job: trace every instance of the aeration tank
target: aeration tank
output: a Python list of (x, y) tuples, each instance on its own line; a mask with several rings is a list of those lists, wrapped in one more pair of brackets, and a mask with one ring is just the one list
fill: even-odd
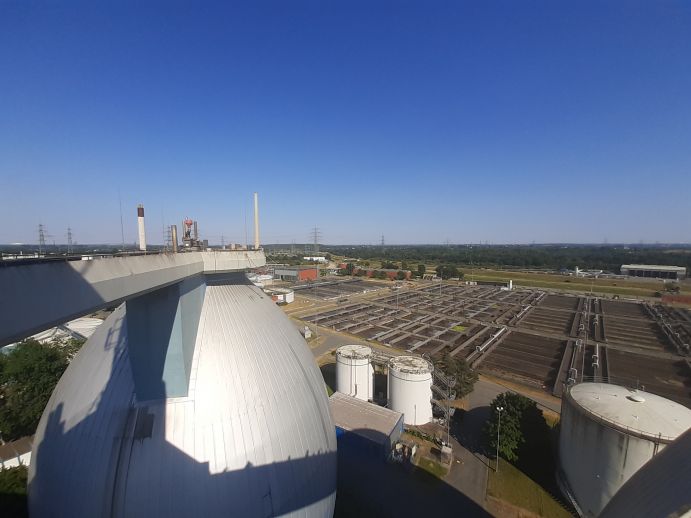
[(393, 410), (404, 414), (404, 423), (408, 425), (420, 425), (429, 422), (432, 418), (432, 379), (433, 365), (425, 359), (415, 356), (399, 356), (393, 358), (389, 361), (388, 386), (389, 407)]
[(337, 349), (336, 358), (337, 362), (336, 371), (336, 379), (337, 391), (357, 398), (366, 401), (373, 399), (374, 385), (374, 371), (371, 361), (371, 357), (372, 351), (370, 347), (354, 344), (356, 345), (345, 345)]

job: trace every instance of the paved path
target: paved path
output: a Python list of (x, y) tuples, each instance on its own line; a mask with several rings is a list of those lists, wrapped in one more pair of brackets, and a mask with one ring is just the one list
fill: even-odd
[(450, 471), (445, 480), (450, 485), (455, 488), (480, 506), (484, 507), (486, 494), (486, 486), (488, 475), (487, 459), (482, 456), (476, 455), (472, 452), (464, 447), (452, 436), (450, 441), (453, 449), (454, 461)]

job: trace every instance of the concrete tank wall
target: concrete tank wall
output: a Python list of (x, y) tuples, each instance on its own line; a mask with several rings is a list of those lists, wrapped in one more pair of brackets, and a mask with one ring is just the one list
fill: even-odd
[[(432, 365), (418, 357), (398, 357), (391, 360), (389, 364), (388, 385), (389, 408), (393, 410), (404, 414), (404, 423), (408, 425), (419, 425), (427, 423), (432, 420), (432, 393), (431, 389), (432, 383)], [(405, 365), (408, 361), (413, 362), (415, 366)], [(427, 367), (420, 367), (427, 363)]]
[(563, 475), (570, 491), (585, 516), (592, 517), (597, 516), (622, 485), (659, 451), (665, 446), (661, 443), (657, 445), (649, 439), (634, 436), (603, 423), (588, 415), (568, 394), (562, 399), (562, 407), (559, 444), (560, 464)]
[(373, 399), (374, 385), (374, 370), (370, 360), (371, 354), (371, 348), (366, 346), (352, 345), (348, 345), (338, 348), (336, 356), (337, 361), (336, 370), (336, 391), (367, 401)]

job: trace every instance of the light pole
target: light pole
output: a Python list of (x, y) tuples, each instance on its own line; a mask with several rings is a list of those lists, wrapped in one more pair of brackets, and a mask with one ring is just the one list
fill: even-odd
[(501, 413), (504, 409), (504, 408), (500, 406), (496, 408), (496, 409), (498, 413), (498, 422), (497, 435), (496, 458), (496, 471), (498, 474), (499, 468), (499, 449), (500, 433), (501, 417)]

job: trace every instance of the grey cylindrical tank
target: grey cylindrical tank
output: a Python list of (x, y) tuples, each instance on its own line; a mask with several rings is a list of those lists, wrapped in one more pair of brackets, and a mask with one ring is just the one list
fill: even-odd
[(576, 502), (584, 516), (596, 517), (620, 487), (657, 453), (691, 426), (691, 410), (677, 403), (647, 392), (632, 390), (621, 386), (601, 383), (582, 383), (571, 387), (564, 395), (562, 402), (559, 448), (562, 485)]

